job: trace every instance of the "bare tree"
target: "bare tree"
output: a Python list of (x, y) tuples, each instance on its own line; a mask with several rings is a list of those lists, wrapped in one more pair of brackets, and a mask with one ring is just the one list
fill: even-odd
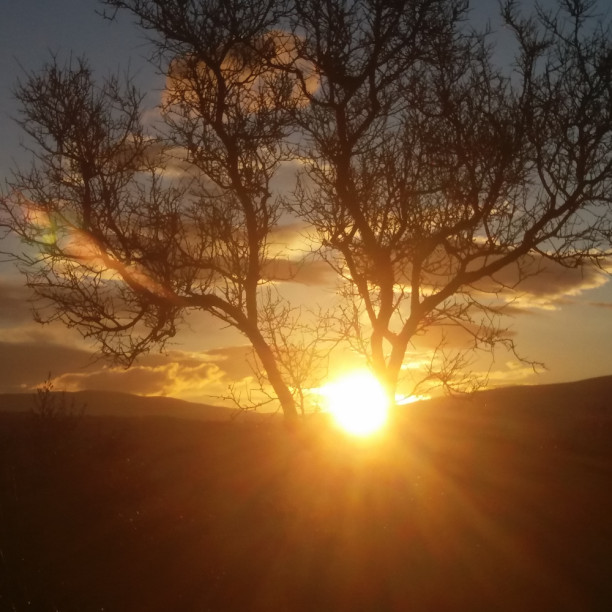
[[(316, 68), (321, 86), (314, 92), (303, 91), (310, 101), (294, 113), (303, 136), (302, 157), (308, 170), (293, 201), (295, 209), (319, 230), (324, 255), (344, 280), (345, 303), (343, 320), (347, 336), (366, 357), (393, 397), (411, 343), (433, 327), (460, 326), (470, 334), (475, 348), (492, 348), (501, 343), (514, 352), (513, 339), (500, 324), (504, 291), (538, 270), (537, 262), (552, 261), (563, 266), (600, 265), (610, 255), (612, 166), (612, 42), (609, 29), (594, 18), (592, 1), (562, 0), (554, 14), (539, 10), (533, 17), (522, 17), (514, 0), (502, 6), (502, 20), (514, 37), (516, 54), (513, 65), (497, 67), (487, 32), (477, 33), (467, 19), (468, 3), (458, 0), (391, 2), (383, 0), (296, 0), (291, 22), (299, 57)], [(465, 363), (463, 355), (446, 353), (442, 344), (427, 376), (448, 384)], [(286, 68), (300, 80), (304, 73), (294, 65)]]
[(57, 392), (50, 372), (44, 382), (36, 388), (36, 394), (33, 399), (33, 405), (30, 413), (36, 434), (43, 440), (47, 442), (62, 442), (71, 435), (82, 419), (86, 410), (86, 404), (77, 404), (74, 396), (68, 398), (65, 391)]
[[(334, 319), (330, 313), (321, 309), (307, 309), (303, 306), (291, 306), (285, 299), (269, 294), (265, 305), (261, 311), (261, 320), (262, 330), (278, 359), (278, 366), (284, 379), (293, 391), (297, 409), (302, 416), (320, 410), (320, 395), (318, 391), (323, 385), (328, 374), (330, 354), (338, 343), (338, 333), (333, 329)], [(255, 351), (248, 360), (252, 375), (243, 381), (233, 382), (229, 385), (229, 394), (222, 399), (231, 399), (236, 408), (243, 412), (257, 410), (261, 407), (275, 402), (276, 398), (270, 391), (265, 371)]]
[(160, 66), (167, 76), (160, 112), (162, 128), (148, 132), (142, 124), (141, 97), (132, 85), (114, 77), (97, 83), (85, 60), (73, 60), (62, 66), (55, 58), (39, 73), (30, 73), (15, 92), (23, 107), (21, 124), (33, 140), (33, 169), (16, 173), (12, 196), (4, 203), (5, 224), (32, 248), (19, 256), (29, 283), (49, 308), (41, 307), (40, 318), (58, 319), (100, 342), (103, 352), (130, 364), (135, 357), (174, 336), (185, 309), (201, 309), (240, 331), (252, 345), (269, 383), (287, 418), (297, 414), (293, 390), (283, 378), (273, 340), (265, 336), (273, 306), (266, 302), (264, 267), (269, 263), (268, 238), (281, 216), (280, 202), (272, 193), (271, 182), (281, 163), (287, 159), (287, 108), (291, 106), (293, 93), (286, 73), (268, 71), (264, 58), (277, 48), (268, 31), (280, 16), (275, 2), (260, 0), (228, 3), (140, 2), (108, 2), (132, 9), (145, 29), (153, 30)]

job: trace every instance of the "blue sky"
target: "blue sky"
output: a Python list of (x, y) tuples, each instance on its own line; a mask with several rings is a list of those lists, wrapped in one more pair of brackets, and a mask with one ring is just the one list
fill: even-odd
[(128, 70), (136, 76), (139, 85), (144, 88), (157, 82), (153, 69), (145, 60), (146, 42), (142, 34), (135, 29), (127, 18), (122, 18), (110, 23), (95, 12), (101, 8), (97, 0), (21, 0), (4, 3), (0, 25), (0, 119), (2, 139), (0, 151), (0, 168), (3, 174), (13, 158), (19, 155), (20, 132), (12, 120), (18, 113), (12, 94), (16, 79), (25, 71), (39, 68), (53, 53), (64, 59), (70, 56), (86, 56), (94, 68), (102, 74)]
[[(128, 372), (91, 359), (92, 350), (75, 332), (55, 326), (40, 327), (32, 322), (22, 281), (11, 265), (0, 263), (0, 379), (0, 391), (26, 391), (43, 381), (49, 371), (68, 388), (113, 388), (126, 391), (170, 394), (190, 399), (212, 402), (231, 382), (248, 376), (244, 361), (243, 341), (235, 334), (219, 328), (212, 320), (199, 316), (191, 317), (192, 328), (177, 339), (168, 356), (150, 355)], [(22, 70), (38, 69), (53, 52), (62, 57), (86, 55), (100, 75), (130, 69), (142, 90), (152, 90), (148, 100), (154, 105), (161, 80), (146, 61), (147, 47), (144, 37), (125, 16), (112, 24), (95, 13), (101, 8), (96, 0), (17, 0), (4, 3), (0, 28), (0, 174), (3, 181), (14, 162), (23, 164), (27, 158), (20, 146), (21, 134), (12, 119), (18, 113), (11, 91)], [(529, 368), (512, 363), (509, 355), (500, 354), (491, 367), (491, 384), (546, 383), (612, 374), (612, 283), (604, 276), (556, 270), (544, 276), (521, 298), (518, 313), (510, 322), (521, 354), (546, 364), (548, 369), (536, 376)], [(483, 0), (480, 4), (491, 11), (498, 3)], [(303, 296), (312, 290), (296, 287)], [(473, 367), (485, 369), (485, 364), (478, 363)]]

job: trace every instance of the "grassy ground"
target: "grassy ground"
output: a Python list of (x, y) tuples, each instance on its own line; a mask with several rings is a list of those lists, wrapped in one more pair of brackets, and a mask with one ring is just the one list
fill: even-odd
[(403, 420), (378, 439), (362, 442), (347, 439), (321, 422), (311, 423), (298, 432), (288, 432), (279, 424), (203, 423), (177, 419), (85, 418), (73, 429), (50, 431), (35, 426), (28, 415), (2, 415), (0, 419), (0, 610), (166, 612), (172, 610), (351, 611), (600, 610), (612, 610), (612, 455), (605, 446), (559, 444), (523, 432), (518, 424), (510, 429), (441, 419)]

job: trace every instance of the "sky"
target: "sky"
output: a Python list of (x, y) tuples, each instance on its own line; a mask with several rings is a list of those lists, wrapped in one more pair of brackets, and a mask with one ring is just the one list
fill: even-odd
[[(59, 389), (105, 389), (155, 395), (168, 395), (194, 401), (220, 403), (230, 384), (248, 385), (250, 372), (247, 360), (248, 349), (240, 336), (202, 315), (188, 316), (187, 325), (164, 354), (150, 353), (127, 370), (96, 358), (95, 347), (83, 340), (77, 332), (56, 324), (42, 326), (34, 322), (23, 279), (11, 263), (1, 262), (0, 267), (0, 392), (26, 392), (40, 385), (50, 373)], [(160, 78), (146, 61), (147, 45), (142, 35), (126, 17), (110, 23), (95, 13), (100, 7), (95, 0), (22, 0), (4, 4), (0, 28), (0, 181), (9, 176), (11, 168), (27, 162), (27, 157), (20, 145), (22, 138), (14, 119), (18, 112), (11, 91), (22, 72), (40, 68), (53, 52), (62, 57), (86, 55), (94, 69), (101, 75), (129, 69), (142, 90), (150, 92), (147, 100), (152, 106), (159, 97)], [(558, 268), (535, 278), (518, 292), (514, 317), (505, 322), (511, 326), (520, 353), (547, 366), (536, 373), (529, 367), (513, 361), (509, 355), (500, 352), (493, 363), (475, 362), (475, 373), (488, 371), (489, 385), (538, 384), (568, 381), (612, 374), (612, 283), (609, 276), (592, 270), (580, 271)], [(292, 291), (298, 300), (326, 302), (333, 292), (323, 270), (293, 284)], [(490, 10), (497, 3), (481, 1)], [(486, 20), (485, 11), (477, 15)]]

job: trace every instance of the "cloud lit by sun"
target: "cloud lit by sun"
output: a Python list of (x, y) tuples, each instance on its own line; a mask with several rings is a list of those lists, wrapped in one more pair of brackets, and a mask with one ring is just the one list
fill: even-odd
[[(274, 71), (269, 69), (269, 63), (281, 68), (291, 68), (290, 72), (285, 72), (283, 86), (287, 86), (286, 76), (297, 67), (302, 75), (300, 79), (294, 79), (289, 96), (293, 104), (301, 107), (309, 103), (309, 97), (320, 87), (320, 77), (312, 63), (300, 56), (301, 39), (293, 33), (278, 30), (269, 32), (253, 41), (252, 46), (236, 44), (226, 53), (218, 68), (230, 91), (239, 91), (239, 104), (242, 109), (250, 113), (256, 113), (271, 109), (278, 103), (279, 82)], [(194, 55), (185, 55), (174, 60), (169, 67), (165, 89), (162, 94), (162, 103), (168, 110), (174, 103), (187, 102), (194, 110), (198, 108), (203, 84), (210, 88), (209, 93), (214, 90), (216, 77), (211, 67)]]
[(373, 375), (366, 371), (359, 371), (327, 384), (320, 389), (327, 405), (327, 410), (332, 416), (337, 425), (348, 433), (359, 436), (366, 436), (374, 433), (383, 428), (388, 419), (389, 405), (388, 398), (383, 388)]

